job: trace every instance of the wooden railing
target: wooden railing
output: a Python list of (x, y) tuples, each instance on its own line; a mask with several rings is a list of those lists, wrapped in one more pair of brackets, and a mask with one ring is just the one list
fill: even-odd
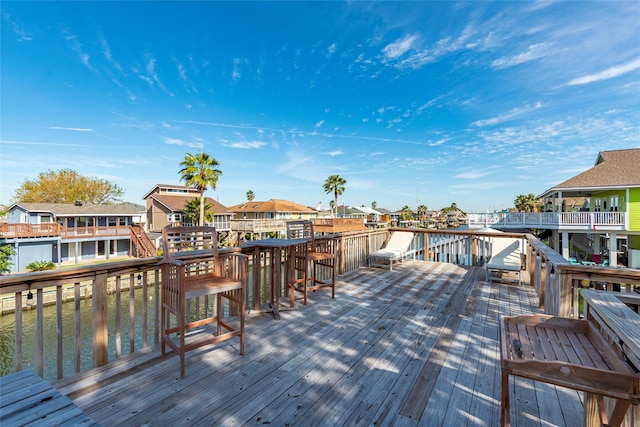
[(235, 219), (230, 221), (230, 227), (232, 231), (248, 233), (252, 233), (280, 231), (286, 231), (286, 219), (249, 219), (243, 220)]
[(562, 228), (580, 229), (589, 230), (593, 229), (617, 231), (626, 229), (627, 221), (627, 213), (623, 212), (565, 212), (559, 213), (549, 212), (535, 213), (515, 212), (477, 213), (468, 214), (469, 226), (475, 228), (485, 227), (494, 225), (504, 228), (551, 228), (555, 229)]
[(23, 238), (46, 237), (55, 237), (61, 235), (61, 225), (57, 223), (27, 224), (17, 223), (9, 224), (11, 223), (0, 223), (0, 239)]
[[(43, 374), (45, 357), (56, 361), (56, 377), (61, 378), (93, 366), (101, 366), (109, 360), (157, 343), (159, 339), (159, 308), (161, 279), (157, 265), (160, 258), (153, 257), (86, 266), (60, 269), (53, 271), (0, 276), (0, 294), (3, 310), (13, 316), (14, 350), (12, 369), (21, 370), (28, 352), (37, 373)], [(640, 284), (640, 270), (582, 266), (570, 264), (534, 236), (520, 233), (503, 233), (417, 229), (411, 250), (415, 258), (456, 264), (482, 266), (490, 253), (492, 239), (498, 237), (520, 237), (526, 250), (526, 271), (529, 275), (529, 283), (537, 289), (541, 305), (548, 314), (578, 318), (579, 293), (583, 286), (591, 285), (620, 295), (631, 294), (631, 284)], [(388, 233), (398, 229), (380, 229), (338, 234), (338, 275), (367, 265), (368, 255), (383, 246), (388, 237)], [(23, 343), (23, 310), (14, 308), (27, 308), (27, 294), (33, 294), (33, 308), (36, 312), (36, 348), (24, 348)], [(257, 295), (253, 295), (252, 286), (248, 286), (247, 307), (254, 307), (254, 299), (264, 302), (270, 296), (264, 284)], [(81, 348), (80, 331), (88, 322), (91, 326), (91, 348), (88, 353)], [(260, 274), (268, 277), (268, 269), (281, 260), (261, 259)], [(73, 326), (63, 325), (63, 310), (73, 310)], [(73, 369), (63, 367), (64, 354), (68, 354), (71, 345)], [(80, 304), (91, 304), (90, 316), (81, 315)], [(56, 324), (54, 334), (45, 334), (45, 322)], [(81, 365), (82, 358), (90, 360), (90, 366)], [(48, 310), (54, 312), (45, 318), (45, 305)], [(239, 247), (220, 251), (242, 251)], [(116, 319), (109, 327), (107, 319)]]
[[(141, 258), (155, 256), (156, 254), (156, 248), (155, 246), (142, 226), (135, 224), (130, 227), (130, 239), (131, 245), (135, 246), (136, 250), (137, 257)], [(134, 253), (131, 249), (130, 254)]]

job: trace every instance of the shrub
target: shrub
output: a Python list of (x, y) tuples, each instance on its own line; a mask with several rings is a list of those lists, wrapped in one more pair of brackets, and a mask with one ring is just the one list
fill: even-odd
[(30, 271), (40, 271), (51, 270), (55, 268), (55, 264), (53, 262), (49, 261), (34, 261), (26, 266), (26, 269)]

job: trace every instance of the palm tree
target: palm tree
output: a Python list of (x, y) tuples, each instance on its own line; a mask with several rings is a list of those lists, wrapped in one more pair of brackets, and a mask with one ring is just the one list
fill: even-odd
[(403, 221), (413, 220), (414, 219), (413, 214), (410, 207), (407, 205), (405, 205), (402, 209), (400, 216), (400, 219)]
[[(183, 209), (189, 222), (195, 223), (199, 223), (201, 199), (195, 198), (185, 203), (186, 204)], [(208, 221), (210, 220), (212, 216), (210, 212), (207, 212), (212, 208), (212, 204), (205, 204), (205, 220)]]
[(250, 201), (250, 202), (254, 200), (255, 196), (252, 190), (248, 190), (246, 194), (247, 200)]
[(514, 201), (514, 205), (519, 212), (537, 212), (539, 203), (539, 201), (535, 194), (530, 193), (526, 195), (518, 195)]
[(420, 221), (425, 222), (423, 221), (427, 218), (426, 217), (428, 210), (427, 206), (423, 204), (423, 205), (418, 206), (417, 210), (418, 218)]
[(198, 189), (201, 201), (200, 205), (199, 226), (204, 225), (205, 213), (204, 215), (205, 203), (205, 199), (204, 192), (210, 187), (215, 191), (218, 179), (222, 172), (216, 168), (220, 164), (217, 160), (205, 153), (200, 153), (195, 155), (187, 153), (184, 160), (179, 164), (183, 167), (179, 172), (181, 176), (181, 181), (184, 181), (186, 185)]
[(372, 209), (376, 209), (377, 205), (377, 202), (375, 201), (374, 200), (371, 204)]
[(334, 196), (334, 205), (337, 210), (338, 202), (338, 196), (342, 194), (345, 189), (344, 185), (346, 184), (346, 180), (338, 175), (330, 175), (326, 180), (323, 186), (324, 189), (327, 194), (333, 192)]

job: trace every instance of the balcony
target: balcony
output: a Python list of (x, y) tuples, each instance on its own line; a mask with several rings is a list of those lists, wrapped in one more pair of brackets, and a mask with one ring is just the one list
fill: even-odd
[(624, 212), (572, 212), (554, 213), (550, 212), (536, 213), (512, 212), (506, 213), (501, 212), (497, 213), (476, 213), (468, 214), (469, 228), (480, 228), (493, 226), (503, 229), (551, 229), (571, 231), (597, 231), (606, 232), (625, 231), (627, 227), (627, 220), (628, 214)]
[(87, 238), (101, 237), (124, 236), (128, 236), (131, 228), (127, 225), (101, 226), (93, 226), (65, 227), (58, 223), (32, 224), (11, 224), (5, 223), (0, 225), (0, 239), (23, 239), (36, 238), (59, 237), (64, 240), (66, 239)]
[[(565, 317), (578, 317), (578, 291), (585, 281), (597, 280), (600, 286), (613, 292), (616, 283), (640, 283), (639, 270), (568, 265), (560, 256), (529, 235), (505, 233), (522, 239), (527, 249), (525, 286), (486, 282), (484, 270), (479, 266), (492, 240), (491, 233), (418, 231), (413, 246), (415, 257), (390, 271), (366, 268), (366, 254), (385, 240), (387, 229), (340, 236), (339, 271), (335, 300), (321, 290), (311, 294), (308, 306), (281, 307), (281, 321), (253, 310), (248, 316), (245, 356), (239, 358), (236, 340), (188, 352), (186, 377), (180, 381), (177, 357), (159, 358), (156, 315), (159, 287), (155, 258), (64, 270), (0, 277), (0, 292), (21, 302), (29, 289), (36, 294), (35, 311), (42, 312), (45, 291), (54, 287), (56, 314), (67, 283), (79, 298), (81, 286), (90, 289), (93, 316), (83, 321), (91, 322), (94, 339), (89, 356), (96, 367), (81, 371), (79, 348), (75, 372), (66, 372), (61, 360), (53, 385), (101, 425), (219, 425), (223, 424), (320, 425), (498, 425), (500, 420), (500, 362), (498, 334), (500, 316), (543, 312)], [(581, 425), (584, 409), (583, 393), (511, 376), (512, 425)], [(108, 290), (124, 300), (127, 295), (142, 294), (143, 305), (125, 308), (131, 317), (145, 319), (139, 333), (124, 320), (114, 329), (106, 327), (100, 316), (120, 316), (109, 311), (104, 301)], [(30, 368), (42, 372), (46, 349), (38, 347), (32, 366), (21, 365), (28, 350), (21, 347), (15, 356), (15, 370)], [(62, 352), (62, 337), (49, 337), (42, 331), (46, 320), (38, 314), (37, 341)], [(132, 334), (144, 334), (143, 345), (121, 338), (128, 327)], [(626, 427), (637, 425), (640, 415), (637, 405), (629, 412)], [(629, 360), (640, 360), (630, 345), (620, 353), (629, 355)], [(15, 331), (22, 332), (22, 314), (15, 314)], [(627, 284), (617, 293), (635, 301)], [(104, 345), (116, 342), (115, 357)], [(275, 260), (265, 259), (263, 268), (268, 269)], [(64, 332), (73, 335), (80, 325)]]

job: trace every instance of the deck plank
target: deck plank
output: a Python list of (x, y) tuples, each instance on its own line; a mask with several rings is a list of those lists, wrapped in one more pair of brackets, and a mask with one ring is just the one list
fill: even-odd
[[(148, 349), (140, 356), (120, 359), (115, 363), (61, 381), (59, 389), (95, 420), (104, 425), (286, 425), (295, 426), (362, 425), (429, 426), (433, 425), (490, 426), (500, 424), (500, 395), (499, 316), (540, 312), (534, 290), (529, 286), (485, 281), (484, 269), (440, 263), (409, 260), (392, 271), (373, 268), (361, 268), (337, 278), (335, 300), (323, 289), (310, 294), (307, 307), (297, 301), (293, 310), (283, 305), (279, 322), (261, 312), (248, 315), (245, 355), (239, 358), (237, 343), (233, 340), (187, 353), (187, 370), (185, 379), (179, 379), (178, 359), (171, 354), (162, 360), (158, 347)], [(511, 425), (579, 425), (582, 419), (581, 394), (562, 388), (511, 378)]]

